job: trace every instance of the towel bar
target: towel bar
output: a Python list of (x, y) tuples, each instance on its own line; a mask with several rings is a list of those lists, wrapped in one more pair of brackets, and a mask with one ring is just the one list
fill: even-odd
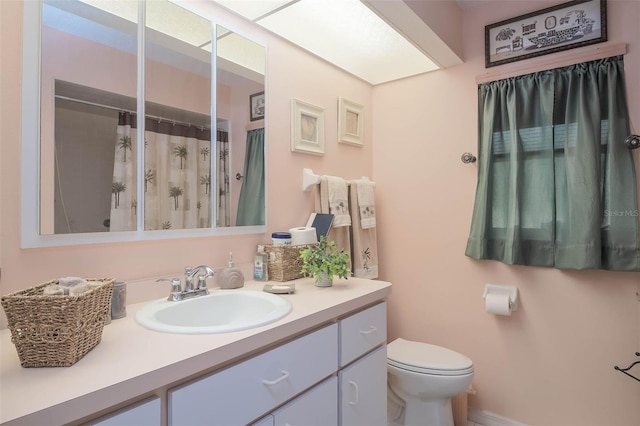
[[(313, 170), (308, 168), (303, 168), (303, 172), (302, 187), (303, 191), (307, 192), (316, 184), (320, 184), (320, 176), (313, 173)], [(368, 178), (363, 176), (362, 179), (365, 180), (369, 180)], [(347, 181), (347, 185), (351, 185), (349, 181)]]

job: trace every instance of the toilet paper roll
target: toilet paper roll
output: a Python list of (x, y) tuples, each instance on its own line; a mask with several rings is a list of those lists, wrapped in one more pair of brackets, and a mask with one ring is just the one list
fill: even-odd
[(300, 227), (288, 229), (291, 235), (291, 244), (293, 245), (314, 244), (318, 242), (317, 239), (316, 231), (314, 227)]
[(486, 312), (489, 313), (500, 315), (510, 316), (511, 314), (510, 302), (509, 295), (505, 294), (500, 294), (490, 293), (485, 296), (485, 304)]

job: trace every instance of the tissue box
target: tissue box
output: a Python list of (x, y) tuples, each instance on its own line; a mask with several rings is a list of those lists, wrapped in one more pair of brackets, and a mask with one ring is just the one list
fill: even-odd
[(1, 297), (1, 303), (7, 316), (12, 342), (16, 348), (22, 367), (65, 367), (73, 365), (100, 342), (104, 325), (110, 312), (110, 307), (114, 278), (88, 279), (101, 282), (102, 284), (79, 295), (43, 295), (44, 288), (52, 284), (58, 284), (57, 280), (51, 281)]
[(268, 266), (268, 272), (269, 280), (284, 282), (304, 277), (301, 272), (302, 264), (300, 257), (300, 251), (310, 246), (308, 245), (283, 246), (265, 245), (264, 250), (269, 255)]

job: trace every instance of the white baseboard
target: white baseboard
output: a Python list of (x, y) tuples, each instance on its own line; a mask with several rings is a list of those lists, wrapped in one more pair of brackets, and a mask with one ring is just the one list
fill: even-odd
[(526, 426), (526, 424), (486, 411), (477, 409), (473, 407), (469, 407), (468, 412), (468, 420), (474, 423), (477, 423), (484, 426)]

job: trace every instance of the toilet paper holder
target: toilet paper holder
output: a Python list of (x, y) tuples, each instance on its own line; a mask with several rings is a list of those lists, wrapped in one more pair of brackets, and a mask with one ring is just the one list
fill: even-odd
[(498, 294), (507, 295), (509, 298), (509, 307), (511, 311), (517, 311), (518, 307), (518, 290), (515, 286), (510, 286), (491, 284), (486, 284), (483, 295), (483, 298), (485, 301), (488, 294)]

